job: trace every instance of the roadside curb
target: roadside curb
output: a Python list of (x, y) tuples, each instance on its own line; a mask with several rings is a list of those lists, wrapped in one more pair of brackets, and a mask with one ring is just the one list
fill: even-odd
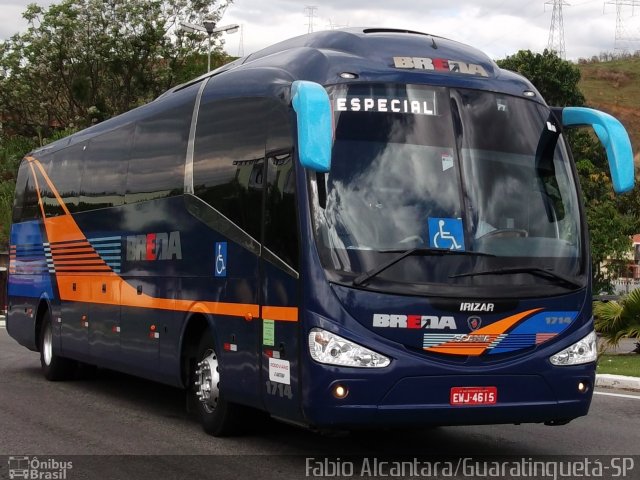
[(633, 377), (609, 374), (597, 374), (596, 379), (595, 386), (605, 388), (614, 388), (627, 390), (640, 391), (640, 377)]
[(0, 328), (6, 328), (6, 324), (5, 320), (0, 320)]

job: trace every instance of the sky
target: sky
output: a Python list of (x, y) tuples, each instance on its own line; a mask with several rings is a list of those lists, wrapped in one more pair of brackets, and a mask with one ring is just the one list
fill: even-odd
[[(309, 20), (305, 13), (305, 6), (316, 6), (313, 31), (326, 30), (337, 27), (382, 27), (415, 30), (449, 38), (476, 47), (495, 59), (499, 59), (523, 49), (542, 51), (547, 45), (553, 10), (551, 4), (545, 5), (545, 0), (442, 0), (437, 2), (428, 0), (235, 0), (226, 10), (219, 25), (237, 23), (242, 25), (242, 33), (225, 34), (225, 50), (231, 55), (249, 54), (279, 41), (307, 33)], [(614, 50), (616, 26), (616, 0), (573, 0), (563, 7), (566, 59), (588, 58), (601, 52)], [(51, 4), (51, 0), (0, 0), (0, 40), (26, 28), (26, 23), (21, 16), (27, 4), (33, 2), (43, 5)], [(640, 50), (640, 0), (634, 13), (630, 6), (622, 9), (624, 36), (635, 40), (625, 43), (634, 50)]]

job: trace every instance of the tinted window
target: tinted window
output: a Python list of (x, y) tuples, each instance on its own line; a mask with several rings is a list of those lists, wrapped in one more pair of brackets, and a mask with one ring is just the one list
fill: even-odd
[[(64, 213), (52, 190), (43, 173), (34, 161), (33, 167), (36, 174), (36, 178), (46, 217), (58, 216)], [(51, 154), (39, 158), (39, 162), (44, 170), (48, 175), (51, 169), (53, 155)]]
[(268, 175), (265, 217), (265, 247), (294, 269), (298, 268), (298, 240), (295, 191), (295, 173), (292, 152), (292, 134), (290, 122), (290, 116), (284, 106), (277, 104), (271, 110), (269, 118), (270, 129), (267, 144), (267, 153)]
[(194, 193), (255, 239), (260, 239), (260, 226), (262, 222), (262, 188), (264, 181), (264, 164), (266, 117), (268, 113), (267, 100), (258, 98), (239, 99), (214, 101), (204, 99), (200, 107), (194, 150)]
[[(136, 126), (134, 142), (127, 179), (126, 202), (132, 203), (180, 194), (184, 191), (184, 173), (186, 152), (192, 116), (198, 84), (171, 96), (162, 103), (164, 109), (138, 122)], [(150, 108), (154, 109), (154, 104), (150, 104)]]
[(37, 210), (37, 196), (33, 187), (33, 182), (31, 178), (31, 171), (27, 161), (23, 160), (19, 168), (16, 182), (12, 221), (15, 223), (25, 220), (36, 218)]
[(90, 139), (84, 154), (84, 166), (81, 185), (81, 192), (78, 210), (88, 210), (123, 205), (124, 198), (127, 168), (134, 127), (130, 124)]
[[(78, 210), (78, 203), (79, 199), (83, 164), (82, 166), (83, 150), (86, 144), (82, 143), (56, 152), (43, 161), (43, 166), (50, 180), (70, 212), (74, 212)], [(63, 210), (58, 201), (46, 182), (39, 177), (39, 182), (45, 208), (45, 212), (47, 216), (54, 216), (64, 214)]]

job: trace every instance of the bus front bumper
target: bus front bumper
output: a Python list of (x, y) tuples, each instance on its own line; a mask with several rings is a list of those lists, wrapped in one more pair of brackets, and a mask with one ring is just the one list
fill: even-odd
[[(304, 404), (304, 411), (308, 424), (318, 428), (414, 427), (436, 425), (465, 425), (539, 423), (562, 424), (588, 413), (595, 379), (595, 366), (591, 365), (565, 367), (551, 375), (467, 375), (415, 376), (402, 378), (385, 387), (385, 380), (383, 376), (372, 374), (370, 378), (340, 378), (306, 393)], [(497, 396), (495, 404), (475, 405), (451, 405), (451, 390), (455, 387), (495, 387)], [(335, 391), (339, 385), (346, 393), (345, 398), (338, 398)]]

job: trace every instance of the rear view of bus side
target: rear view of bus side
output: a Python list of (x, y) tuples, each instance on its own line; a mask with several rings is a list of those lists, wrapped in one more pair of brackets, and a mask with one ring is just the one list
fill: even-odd
[(215, 435), (233, 434), (248, 408), (263, 410), (282, 420), (318, 429), (413, 425), (545, 422), (560, 425), (588, 412), (596, 372), (587, 232), (574, 165), (562, 134), (567, 127), (591, 125), (607, 148), (616, 192), (633, 187), (633, 164), (627, 134), (615, 119), (595, 110), (572, 108), (551, 110), (528, 80), (500, 69), (482, 53), (459, 43), (421, 33), (373, 29), (350, 29), (303, 36), (269, 47), (170, 91), (148, 104), (28, 154), (18, 172), (10, 244), (8, 332), (21, 344), (40, 353), (44, 374), (50, 380), (69, 378), (80, 363), (110, 368), (189, 390), (206, 431)]

